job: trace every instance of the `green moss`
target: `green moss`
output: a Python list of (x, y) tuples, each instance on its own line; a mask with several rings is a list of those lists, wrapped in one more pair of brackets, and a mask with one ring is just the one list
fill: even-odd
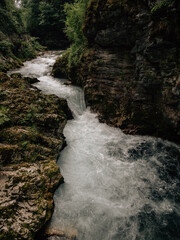
[(24, 142), (20, 145), (24, 148), (26, 148), (27, 145), (31, 143), (28, 141), (26, 141)]
[(1, 126), (10, 121), (9, 117), (3, 113), (1, 111), (0, 114), (0, 126)]
[(6, 95), (7, 97), (8, 92), (7, 94), (7, 91), (4, 91), (0, 90), (0, 99), (3, 99)]
[[(0, 210), (3, 214), (4, 226), (8, 229), (8, 233), (1, 232), (0, 239), (22, 239), (26, 232), (29, 240), (33, 238), (33, 234), (52, 216), (53, 203), (52, 194), (47, 195), (49, 192), (53, 193), (61, 178), (58, 167), (56, 165), (56, 154), (58, 147), (63, 144), (60, 136), (56, 137), (56, 133), (59, 129), (60, 124), (64, 123), (67, 117), (62, 110), (67, 111), (67, 102), (53, 95), (47, 96), (42, 94), (38, 91), (32, 91), (29, 89), (30, 85), (17, 74), (10, 78), (4, 73), (0, 73), (1, 81), (1, 86), (0, 97), (2, 105), (0, 119), (9, 120), (10, 122), (8, 126), (3, 126), (0, 130), (1, 139), (2, 143), (0, 147), (0, 157), (4, 166), (10, 165), (11, 172), (8, 176), (7, 182), (5, 184), (5, 189), (4, 196), (7, 194), (10, 199), (11, 197), (11, 189), (16, 188), (17, 195), (12, 197), (13, 200), (18, 200), (13, 202), (6, 208), (1, 208)], [(32, 211), (33, 215), (31, 228), (26, 221), (22, 222), (17, 220), (22, 230), (17, 234), (10, 230), (14, 222), (14, 215), (20, 217), (22, 207), (18, 205), (18, 202), (27, 202), (28, 200), (32, 201), (33, 208)], [(24, 83), (25, 89), (21, 89)], [(23, 208), (27, 208), (25, 203)]]
[(11, 230), (10, 231), (0, 234), (0, 239), (3, 240), (17, 239), (18, 238), (18, 234)]
[(50, 178), (52, 178), (52, 177), (57, 175), (59, 173), (59, 169), (55, 163), (53, 164), (55, 165), (51, 164), (46, 171), (46, 175)]
[(2, 126), (9, 122), (10, 122), (10, 118), (8, 116), (8, 111), (9, 109), (3, 106), (1, 106), (0, 111), (0, 126)]
[(57, 59), (56, 62), (53, 67), (52, 74), (53, 76), (58, 77), (64, 77), (64, 78), (68, 77), (68, 52), (65, 52), (62, 56)]

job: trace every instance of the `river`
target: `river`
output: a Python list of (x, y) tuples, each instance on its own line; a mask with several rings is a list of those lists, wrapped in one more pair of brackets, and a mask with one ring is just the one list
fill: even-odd
[(60, 97), (66, 98), (75, 118), (68, 122), (64, 130), (64, 134), (66, 138), (67, 146), (61, 153), (58, 161), (65, 183), (58, 188), (54, 195), (55, 207), (54, 213), (50, 225), (51, 228), (65, 232), (68, 236), (77, 235), (78, 240), (174, 240), (180, 240), (180, 147), (173, 143), (152, 137), (144, 136), (134, 136), (126, 135), (119, 129), (110, 127), (99, 122), (96, 114), (90, 112), (90, 109), (85, 107), (83, 92), (79, 87), (64, 85), (65, 79), (61, 79), (53, 78), (50, 74), (53, 65), (57, 56), (57, 52), (48, 52), (33, 60), (26, 62), (22, 68), (17, 70), (25, 76), (36, 77), (41, 81), (34, 85), (46, 94), (54, 94)]

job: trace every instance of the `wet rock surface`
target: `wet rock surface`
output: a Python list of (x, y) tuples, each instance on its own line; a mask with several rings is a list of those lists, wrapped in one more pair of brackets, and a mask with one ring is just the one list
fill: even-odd
[(77, 236), (77, 232), (76, 231), (68, 233), (66, 233), (62, 231), (57, 230), (52, 228), (48, 228), (45, 232), (43, 236), (41, 236), (41, 239), (46, 240), (78, 240)]
[(37, 89), (29, 84), (32, 80), (25, 78), (23, 79), (20, 74), (14, 74), (10, 77), (3, 73), (0, 73), (0, 100), (1, 104), (0, 111), (0, 136), (1, 140), (0, 147), (0, 233), (0, 239), (4, 240), (8, 239), (34, 239), (35, 235), (50, 218), (53, 211), (53, 194), (58, 185), (63, 182), (63, 178), (56, 163), (56, 159), (58, 154), (58, 150), (62, 149), (65, 145), (65, 140), (62, 132), (68, 118), (72, 117), (70, 110), (68, 108), (66, 100), (58, 98), (54, 95), (44, 95)]

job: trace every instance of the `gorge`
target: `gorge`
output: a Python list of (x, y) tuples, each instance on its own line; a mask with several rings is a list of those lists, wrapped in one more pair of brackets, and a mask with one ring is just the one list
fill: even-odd
[[(17, 8), (14, 4), (14, 0), (2, 0), (0, 4), (0, 206), (0, 240), (176, 240), (180, 240), (180, 88), (179, 63), (180, 37), (180, 2), (176, 0), (42, 0), (20, 0)], [(66, 50), (44, 50), (47, 49), (66, 48), (70, 44)], [(41, 46), (39, 42), (47, 46)]]
[(45, 94), (55, 94), (56, 96), (66, 98), (75, 119), (69, 121), (64, 130), (64, 134), (66, 138), (67, 146), (60, 155), (58, 163), (65, 182), (56, 192), (54, 197), (55, 203), (55, 210), (49, 227), (50, 231), (55, 232), (56, 236), (51, 235), (48, 239), (63, 239), (65, 233), (66, 239), (92, 240), (93, 239), (101, 240), (134, 239), (179, 239), (179, 200), (180, 196), (179, 185), (179, 166), (180, 150), (179, 146), (167, 141), (155, 138), (144, 136), (134, 136), (126, 135), (120, 130), (108, 126), (99, 122), (96, 114), (91, 113), (90, 110), (85, 108), (82, 90), (77, 87), (64, 85), (64, 79), (56, 79), (49, 75), (50, 67), (55, 59), (54, 55), (48, 54), (25, 64), (26, 65), (17, 71), (26, 76), (37, 77), (41, 81), (34, 84)]

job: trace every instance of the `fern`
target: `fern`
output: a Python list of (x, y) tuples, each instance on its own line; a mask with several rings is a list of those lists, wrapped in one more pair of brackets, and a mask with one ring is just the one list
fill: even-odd
[(154, 13), (164, 7), (166, 7), (174, 3), (176, 1), (174, 0), (162, 0), (162, 1), (158, 3), (151, 9), (151, 13)]

